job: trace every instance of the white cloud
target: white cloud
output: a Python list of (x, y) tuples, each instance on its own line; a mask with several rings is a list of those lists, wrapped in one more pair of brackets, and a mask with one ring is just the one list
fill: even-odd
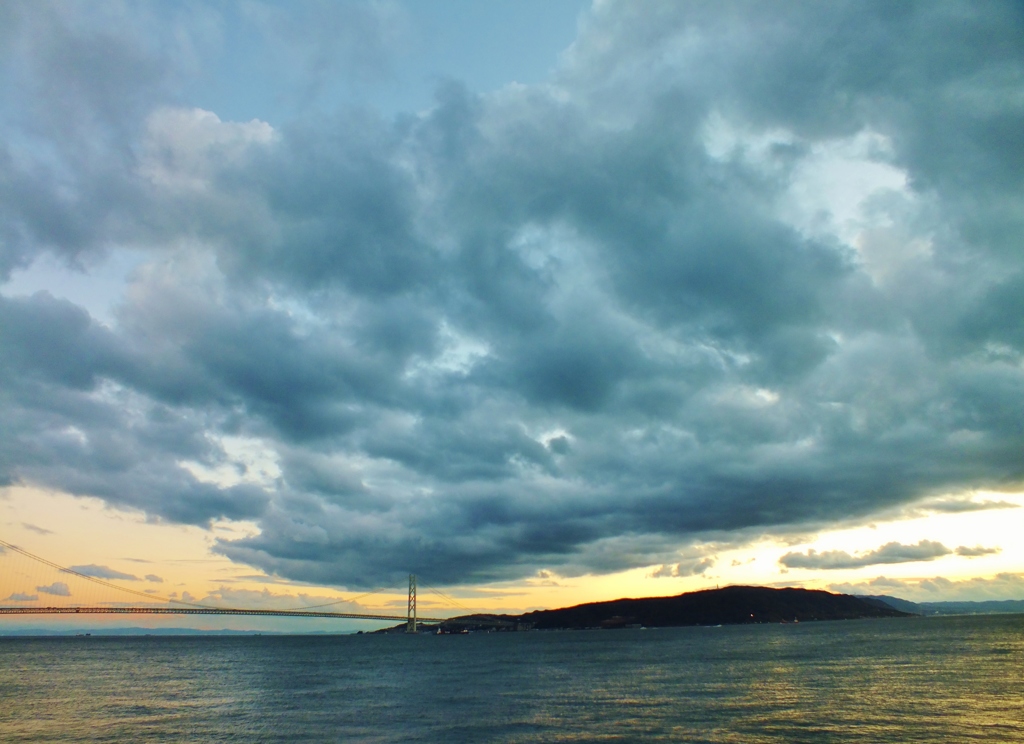
[(190, 109), (165, 107), (156, 110), (148, 116), (139, 172), (154, 184), (168, 189), (184, 191), (207, 190), (218, 171), (241, 163), (252, 146), (267, 146), (275, 140), (274, 128), (265, 122), (254, 119), (248, 122), (223, 122), (215, 113), (196, 108)]
[(36, 587), (36, 590), (42, 593), (55, 596), (67, 597), (71, 595), (70, 589), (66, 583), (62, 582), (55, 582), (49, 585)]
[(209, 464), (192, 461), (179, 461), (179, 466), (186, 470), (199, 481), (216, 485), (220, 487), (229, 487), (241, 484), (249, 484), (270, 487), (281, 474), (276, 451), (257, 438), (207, 434), (219, 455), (215, 463)]
[(820, 552), (810, 548), (806, 553), (790, 552), (780, 558), (779, 563), (789, 568), (824, 569), (842, 569), (861, 568), (873, 565), (930, 561), (954, 553), (949, 548), (936, 541), (923, 540), (916, 544), (906, 545), (896, 542), (887, 543), (877, 549), (863, 552), (853, 555), (844, 551), (837, 550)]

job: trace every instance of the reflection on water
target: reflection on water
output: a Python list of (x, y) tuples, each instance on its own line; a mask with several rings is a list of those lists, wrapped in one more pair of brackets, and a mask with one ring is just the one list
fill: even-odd
[(977, 741), (1024, 742), (1024, 615), (674, 629), (433, 636), (253, 637), (0, 639), (0, 741), (211, 741), (266, 742), (359, 740), (364, 741), (546, 741), (649, 740), (708, 742), (924, 742)]

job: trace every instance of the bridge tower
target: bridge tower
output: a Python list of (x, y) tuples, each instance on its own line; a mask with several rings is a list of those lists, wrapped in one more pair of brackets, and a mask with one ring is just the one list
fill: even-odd
[(407, 633), (417, 633), (417, 595), (416, 578), (415, 574), (410, 574), (409, 577), (408, 603), (407, 608)]

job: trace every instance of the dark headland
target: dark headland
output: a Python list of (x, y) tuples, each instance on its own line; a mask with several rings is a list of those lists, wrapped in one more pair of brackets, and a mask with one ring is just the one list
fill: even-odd
[[(806, 589), (731, 586), (726, 588), (698, 591), (675, 596), (616, 600), (583, 604), (567, 608), (535, 611), (519, 615), (474, 615), (451, 618), (440, 625), (442, 631), (462, 628), (526, 629), (548, 630), (566, 629), (697, 626), (766, 623), (783, 623), (871, 618), (908, 617), (911, 613), (902, 612), (880, 602), (872, 602), (853, 596)], [(429, 626), (423, 629), (428, 632), (438, 626)], [(398, 626), (393, 631), (403, 630), (405, 626)]]

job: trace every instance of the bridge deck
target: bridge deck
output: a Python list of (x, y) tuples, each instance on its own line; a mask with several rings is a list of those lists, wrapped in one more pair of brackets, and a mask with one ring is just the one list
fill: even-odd
[[(314, 611), (210, 608), (165, 608), (129, 607), (0, 607), (0, 615), (27, 615), (112, 614), (192, 615), (231, 615), (318, 618), (353, 619), (368, 619), (404, 622), (408, 617), (397, 615), (349, 613)], [(417, 621), (430, 623), (443, 622), (444, 618), (419, 617)]]

